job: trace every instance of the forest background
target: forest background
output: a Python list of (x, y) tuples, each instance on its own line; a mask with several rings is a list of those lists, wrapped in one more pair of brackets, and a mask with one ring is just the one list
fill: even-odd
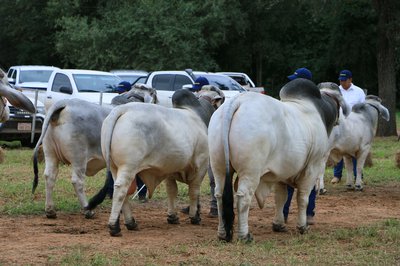
[(73, 68), (92, 69), (108, 71), (112, 69), (171, 70), (182, 70), (188, 68), (201, 71), (233, 71), (246, 72), (273, 97), (278, 97), (280, 88), (287, 82), (287, 76), (300, 67), (308, 67), (313, 73), (313, 80), (317, 83), (327, 81), (337, 82), (339, 71), (346, 68), (352, 71), (354, 84), (382, 98), (383, 103), (389, 110), (392, 118), (389, 123), (380, 123), (377, 135), (384, 136), (396, 135), (395, 109), (400, 107), (399, 78), (400, 70), (400, 1), (394, 0), (205, 0), (173, 0), (169, 1), (155, 0), (13, 0), (1, 1), (0, 12), (2, 27), (0, 34), (0, 66), (4, 71), (13, 65), (51, 65), (63, 68)]

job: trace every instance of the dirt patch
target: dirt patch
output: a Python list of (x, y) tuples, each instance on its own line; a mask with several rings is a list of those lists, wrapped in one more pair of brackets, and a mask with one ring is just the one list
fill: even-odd
[[(3, 245), (0, 251), (0, 264), (8, 265), (13, 264), (47, 264), (52, 257), (55, 262), (65, 256), (73, 248), (77, 246), (90, 246), (93, 251), (104, 254), (114, 251), (117, 246), (119, 251), (130, 251), (135, 250), (138, 254), (150, 248), (164, 248), (178, 243), (191, 245), (216, 240), (218, 219), (207, 217), (208, 207), (208, 197), (203, 197), (202, 221), (200, 226), (191, 225), (186, 215), (180, 213), (180, 225), (169, 225), (166, 221), (166, 206), (164, 202), (152, 201), (142, 204), (135, 201), (133, 205), (135, 218), (139, 223), (140, 231), (128, 231), (122, 225), (122, 237), (110, 237), (107, 227), (109, 209), (104, 207), (97, 210), (95, 219), (86, 220), (81, 213), (73, 214), (58, 213), (58, 218), (53, 220), (48, 219), (44, 216), (28, 216), (10, 217), (4, 215), (0, 216), (0, 241)], [(400, 219), (400, 185), (366, 188), (364, 192), (348, 192), (340, 185), (329, 189), (328, 194), (318, 197), (317, 202), (315, 225), (310, 229), (314, 232), (325, 232), (335, 230), (339, 228), (351, 228), (371, 224), (391, 218)], [(260, 210), (256, 205), (254, 200), (250, 212), (249, 223), (250, 229), (254, 235), (256, 242), (279, 238), (283, 238), (282, 233), (273, 233), (271, 226), (274, 210), (272, 197), (270, 196), (264, 209)], [(296, 227), (296, 220), (297, 208), (294, 200), (288, 223), (289, 235), (297, 234)], [(158, 261), (159, 264), (167, 264), (172, 262), (167, 255), (163, 261)]]

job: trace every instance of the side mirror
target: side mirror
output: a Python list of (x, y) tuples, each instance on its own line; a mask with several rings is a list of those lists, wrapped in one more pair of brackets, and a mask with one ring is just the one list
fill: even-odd
[(182, 86), (182, 89), (186, 89), (191, 90), (193, 86), (193, 84), (186, 84)]
[(72, 88), (70, 87), (66, 87), (64, 86), (60, 88), (60, 92), (63, 93), (69, 94), (72, 95)]
[(8, 78), (8, 82), (11, 84), (15, 85), (16, 82), (15, 79), (11, 78)]

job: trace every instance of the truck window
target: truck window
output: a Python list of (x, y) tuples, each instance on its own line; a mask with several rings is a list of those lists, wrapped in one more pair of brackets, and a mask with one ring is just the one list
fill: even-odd
[(55, 92), (60, 92), (60, 88), (63, 87), (71, 88), (72, 90), (72, 86), (70, 82), (68, 77), (66, 75), (59, 73), (57, 73), (54, 78), (51, 90)]
[(175, 76), (174, 74), (158, 74), (160, 75), (155, 75), (152, 82), (152, 87), (156, 89), (157, 90), (164, 90), (169, 91), (173, 90), (173, 83)]
[(184, 75), (176, 75), (175, 79), (174, 86), (173, 90), (175, 91), (179, 89), (182, 89), (182, 86), (188, 84), (192, 84), (193, 82), (192, 83), (191, 79)]

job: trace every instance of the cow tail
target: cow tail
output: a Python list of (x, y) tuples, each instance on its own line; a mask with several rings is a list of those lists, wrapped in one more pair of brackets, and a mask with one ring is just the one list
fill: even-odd
[(34, 176), (32, 189), (32, 193), (33, 195), (37, 187), (39, 178), (38, 171), (38, 151), (41, 144), (47, 132), (51, 119), (54, 119), (53, 115), (62, 111), (65, 107), (67, 103), (64, 101), (59, 101), (55, 103), (54, 103), (47, 112), (44, 122), (43, 122), (41, 135), (38, 140), (33, 152), (33, 164)]
[(106, 180), (103, 186), (97, 194), (92, 197), (89, 201), (88, 205), (85, 209), (92, 210), (97, 207), (97, 206), (103, 202), (107, 195), (108, 194), (109, 194), (111, 199), (113, 194), (112, 188), (113, 184), (113, 178), (111, 172), (107, 170), (107, 175)]
[(226, 176), (225, 181), (222, 198), (222, 217), (224, 224), (226, 235), (226, 241), (229, 242), (232, 240), (233, 232), (233, 225), (235, 216), (234, 211), (234, 201), (232, 181), (232, 176), (233, 176), (230, 172), (229, 135), (231, 124), (233, 116), (239, 105), (236, 101), (233, 101), (238, 97), (236, 97), (231, 100), (226, 108), (226, 112), (224, 112), (223, 119), (223, 127), (222, 132), (223, 144), (225, 160)]
[(113, 192), (113, 188), (112, 190), (113, 182), (113, 178), (110, 169), (110, 156), (112, 137), (114, 128), (117, 121), (119, 117), (123, 114), (123, 110), (121, 111), (121, 107), (114, 109), (106, 118), (103, 123), (101, 131), (101, 144), (102, 148), (103, 156), (106, 162), (107, 174), (106, 180), (103, 186), (97, 194), (92, 197), (89, 201), (87, 208), (89, 210), (93, 210), (98, 205), (102, 203), (106, 197), (107, 194), (109, 194), (111, 199)]
[(101, 136), (102, 134), (101, 141), (102, 149), (104, 158), (106, 162), (107, 171), (110, 171), (110, 162), (111, 158), (110, 157), (112, 137), (115, 126), (120, 116), (124, 113), (125, 109), (121, 106), (114, 109), (106, 118), (103, 122)]

